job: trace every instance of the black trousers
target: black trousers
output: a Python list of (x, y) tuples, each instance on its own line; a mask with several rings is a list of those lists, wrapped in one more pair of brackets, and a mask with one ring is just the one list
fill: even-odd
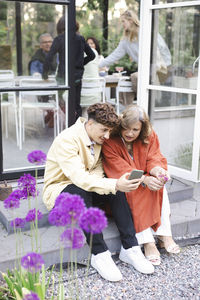
[(76, 81), (75, 82), (75, 110), (76, 116), (75, 116), (77, 120), (80, 116), (82, 116), (82, 109), (80, 103), (81, 97), (81, 93), (82, 83), (81, 79)]
[[(99, 207), (99, 203), (101, 205), (103, 201), (109, 201), (110, 206), (112, 213), (114, 219), (120, 234), (121, 242), (125, 249), (131, 248), (133, 246), (137, 246), (138, 244), (135, 234), (135, 230), (130, 209), (128, 204), (124, 193), (118, 191), (115, 195), (111, 194), (107, 195), (100, 195), (96, 193), (92, 192), (88, 192), (78, 187), (72, 184), (66, 187), (62, 192), (66, 192), (79, 195), (84, 199), (87, 208), (94, 206)], [(91, 250), (93, 254), (97, 254), (109, 250), (103, 238), (103, 234), (101, 233), (99, 234), (94, 234), (93, 237), (92, 248)], [(84, 232), (88, 245), (90, 241), (90, 234)]]

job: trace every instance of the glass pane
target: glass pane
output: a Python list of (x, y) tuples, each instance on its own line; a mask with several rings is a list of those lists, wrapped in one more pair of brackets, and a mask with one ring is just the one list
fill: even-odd
[(199, 158), (199, 164), (198, 175), (198, 179), (200, 182), (200, 156)]
[(196, 89), (197, 87), (198, 63), (194, 64), (195, 61), (200, 54), (199, 51), (200, 47), (200, 6), (194, 7), (178, 8), (157, 10), (153, 11), (153, 23), (152, 46), (151, 74), (150, 83), (158, 85), (164, 85), (181, 88)]
[[(1, 42), (0, 49), (0, 87), (13, 87), (18, 86), (42, 89), (51, 86), (56, 86), (64, 83), (65, 64), (63, 55), (65, 52), (65, 42), (63, 38), (57, 53), (52, 58), (47, 65), (49, 70), (48, 75), (49, 81), (42, 80), (43, 67), (47, 56), (52, 50), (51, 45), (55, 45), (54, 40), (59, 34), (59, 38), (65, 34), (57, 29), (61, 29), (57, 25), (63, 14), (63, 6), (53, 4), (10, 1), (0, 1), (0, 38)], [(43, 90), (27, 93), (13, 92), (1, 93), (2, 140), (3, 138), (3, 169), (10, 169), (23, 168), (31, 165), (27, 161), (26, 157), (29, 152), (38, 149), (47, 152), (48, 149), (58, 131), (58, 127), (64, 128), (65, 113), (63, 91), (54, 91), (49, 93)], [(59, 66), (63, 66), (61, 72)]]
[[(194, 129), (195, 109), (195, 105), (193, 106), (186, 105), (174, 106), (174, 102), (177, 99), (185, 99), (190, 97), (190, 95), (174, 93), (168, 93), (157, 91), (151, 91), (150, 96), (151, 96), (150, 101), (151, 119), (154, 128), (159, 137), (162, 152), (166, 157), (169, 164), (178, 167), (191, 171), (192, 161), (193, 137)], [(162, 98), (166, 98), (167, 95), (168, 99), (165, 106), (160, 104)], [(186, 101), (190, 101), (188, 98)]]
[[(58, 103), (60, 93), (64, 95), (64, 91), (59, 92), (57, 91), (50, 91), (47, 96), (47, 91), (34, 92), (20, 92), (17, 98), (21, 108), (20, 108), (17, 113), (16, 106), (11, 104), (11, 101), (7, 102), (6, 105), (2, 104), (1, 108), (2, 126), (3, 150), (3, 161), (4, 169), (13, 169), (26, 167), (31, 165), (27, 161), (27, 154), (32, 151), (38, 149), (46, 153), (52, 143), (54, 138), (57, 134), (57, 129), (62, 130), (64, 129), (65, 115), (61, 109), (57, 110), (56, 102)], [(14, 93), (4, 94), (5, 99), (7, 97), (10, 99), (15, 97)]]
[(187, 1), (188, 3), (188, 0), (154, 0), (153, 3), (154, 4), (163, 4), (170, 3), (183, 2)]

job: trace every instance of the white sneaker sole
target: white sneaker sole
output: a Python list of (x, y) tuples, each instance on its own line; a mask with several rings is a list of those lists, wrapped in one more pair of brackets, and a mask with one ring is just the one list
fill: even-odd
[(143, 269), (139, 266), (137, 266), (135, 265), (126, 258), (122, 257), (124, 256), (120, 254), (119, 257), (120, 260), (131, 265), (139, 272), (145, 274), (150, 274), (154, 273), (155, 270), (153, 264), (151, 270), (149, 269), (150, 270), (145, 270)]
[(105, 274), (106, 272), (105, 273), (101, 271), (98, 267), (94, 262), (92, 263), (91, 261), (91, 265), (100, 275), (100, 276), (106, 280), (113, 282), (116, 282), (122, 280), (122, 276), (119, 270), (116, 270), (119, 272), (118, 276), (115, 277), (107, 276), (107, 274)]

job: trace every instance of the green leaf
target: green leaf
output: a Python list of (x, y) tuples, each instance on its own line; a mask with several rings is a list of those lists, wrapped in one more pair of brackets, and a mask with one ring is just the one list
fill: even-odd
[(10, 278), (5, 275), (4, 278), (4, 279), (6, 282), (8, 286), (9, 292), (10, 290), (11, 295), (15, 296), (14, 290), (14, 286), (13, 282)]
[(35, 280), (35, 274), (33, 274), (29, 272), (27, 272), (28, 281), (29, 285), (29, 289), (34, 291), (34, 284), (36, 283)]
[(58, 300), (64, 300), (64, 285), (62, 284), (60, 284), (59, 295), (58, 296)]
[(35, 290), (40, 299), (41, 300), (45, 300), (45, 291), (43, 294), (43, 290), (42, 287), (40, 283), (36, 283), (35, 286)]
[(45, 280), (45, 277), (46, 273), (45, 272), (45, 268), (43, 264), (42, 267), (42, 291), (44, 296), (46, 292)]
[(16, 300), (22, 300), (22, 298), (15, 289)]
[[(48, 280), (46, 284), (46, 291), (48, 289), (49, 285), (52, 275), (53, 271), (55, 267), (55, 265), (53, 265), (53, 266), (50, 273)], [(54, 277), (53, 278), (54, 280)]]

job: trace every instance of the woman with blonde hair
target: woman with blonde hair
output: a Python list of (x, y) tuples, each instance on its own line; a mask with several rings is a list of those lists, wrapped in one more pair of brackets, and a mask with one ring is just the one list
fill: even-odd
[(165, 185), (166, 181), (170, 179), (167, 169), (167, 160), (161, 153), (158, 138), (152, 127), (148, 117), (144, 110), (139, 106), (132, 105), (127, 107), (122, 114), (119, 127), (115, 128), (111, 138), (103, 143), (103, 165), (106, 176), (114, 178), (119, 178), (125, 172), (130, 172), (134, 169), (143, 170), (145, 175), (140, 179), (134, 179), (140, 183), (136, 189), (125, 194), (130, 207), (137, 235), (138, 243), (144, 245), (144, 250), (146, 258), (154, 265), (160, 265), (160, 254), (156, 246), (153, 235), (156, 235), (160, 244), (165, 248), (167, 252), (176, 254), (180, 252), (179, 247), (172, 238), (171, 227), (169, 218), (170, 214), (169, 201)]
[[(114, 63), (123, 57), (127, 54), (129, 55), (130, 59), (134, 62), (138, 63), (139, 51), (139, 31), (140, 23), (136, 13), (127, 9), (121, 16), (121, 21), (123, 28), (123, 34), (122, 38), (117, 47), (110, 55), (100, 62), (99, 67), (101, 68), (107, 66), (107, 67)], [(162, 67), (167, 69), (167, 67), (171, 65), (171, 55), (169, 49), (167, 45), (159, 33), (158, 32), (157, 39), (157, 51), (156, 56), (157, 54), (156, 60), (159, 64), (158, 69), (160, 66), (162, 60)], [(137, 72), (135, 72), (131, 79), (133, 84), (134, 92), (137, 93), (137, 78)]]
[(127, 54), (128, 54), (131, 59), (136, 62), (138, 62), (138, 55), (139, 47), (138, 43), (139, 27), (139, 20), (137, 16), (134, 12), (127, 10), (121, 16), (121, 20), (123, 28), (123, 34), (122, 38), (117, 47), (110, 55), (103, 60), (101, 62), (99, 66), (102, 67), (108, 66), (114, 63), (120, 59)]

